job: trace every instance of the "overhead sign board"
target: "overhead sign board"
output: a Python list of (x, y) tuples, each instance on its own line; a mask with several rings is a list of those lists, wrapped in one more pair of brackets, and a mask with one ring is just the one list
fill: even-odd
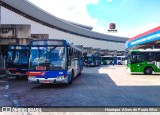
[(157, 27), (152, 29), (140, 34), (133, 37), (126, 41), (125, 47), (128, 48), (135, 47), (133, 46), (143, 45), (141, 44), (145, 45), (145, 43), (153, 42), (159, 40), (160, 38), (160, 26)]
[(142, 44), (147, 43), (153, 41), (159, 40), (160, 38), (160, 30), (156, 31), (150, 34), (143, 36), (131, 41), (127, 41), (125, 45), (126, 47), (127, 48), (128, 48)]

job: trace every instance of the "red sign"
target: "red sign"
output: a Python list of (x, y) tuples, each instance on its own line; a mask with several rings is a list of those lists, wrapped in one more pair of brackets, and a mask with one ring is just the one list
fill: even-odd
[(21, 72), (17, 72), (15, 73), (19, 75), (20, 73)]
[(46, 66), (36, 66), (36, 70), (46, 70)]

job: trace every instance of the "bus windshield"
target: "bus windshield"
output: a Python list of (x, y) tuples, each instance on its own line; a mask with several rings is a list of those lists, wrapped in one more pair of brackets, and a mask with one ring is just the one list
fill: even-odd
[(44, 47), (38, 46), (40, 47), (31, 47), (30, 52), (31, 53), (30, 56), (29, 63), (30, 61), (29, 69), (32, 70), (53, 70), (66, 69), (66, 52), (64, 47), (50, 46)]
[(94, 57), (95, 56), (84, 56), (84, 61), (90, 63), (91, 63), (95, 60)]
[(95, 60), (94, 56), (89, 56), (88, 59), (88, 61), (93, 62)]
[(17, 64), (27, 64), (28, 62), (28, 52), (24, 50), (12, 50), (8, 51), (8, 63)]

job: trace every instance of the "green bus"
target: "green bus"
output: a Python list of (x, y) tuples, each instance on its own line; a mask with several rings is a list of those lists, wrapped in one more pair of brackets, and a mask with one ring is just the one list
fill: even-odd
[(160, 49), (138, 49), (136, 50), (130, 50), (128, 54), (127, 65), (127, 70), (132, 74), (145, 74), (149, 75), (154, 73), (158, 73), (159, 72), (160, 74)]
[(101, 56), (101, 64), (104, 65), (112, 65), (113, 61), (112, 63), (113, 59), (114, 61), (113, 56)]

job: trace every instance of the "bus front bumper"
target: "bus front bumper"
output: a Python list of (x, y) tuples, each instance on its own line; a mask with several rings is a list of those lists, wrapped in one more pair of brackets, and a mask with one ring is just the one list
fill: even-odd
[(130, 73), (131, 73), (131, 70), (128, 66), (127, 68), (127, 72)]
[(25, 76), (28, 75), (24, 72), (22, 73), (20, 72), (11, 72), (7, 70), (6, 69), (6, 73), (9, 75), (14, 76)]
[(53, 84), (64, 83), (68, 83), (68, 78), (66, 77), (65, 79), (64, 76), (60, 76), (56, 78), (37, 78), (33, 76), (29, 76), (28, 79), (29, 84), (30, 83), (34, 83), (47, 84)]

